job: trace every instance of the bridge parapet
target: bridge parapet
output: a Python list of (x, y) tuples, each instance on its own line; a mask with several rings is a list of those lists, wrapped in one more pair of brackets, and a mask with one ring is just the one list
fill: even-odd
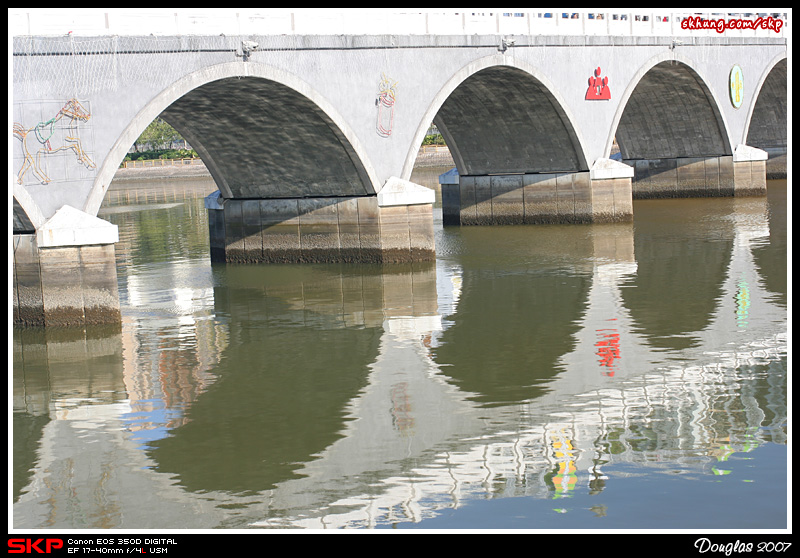
[(43, 35), (71, 33), (78, 35), (138, 35), (144, 27), (152, 35), (200, 35), (222, 33), (229, 35), (299, 34), (304, 35), (342, 34), (349, 35), (422, 35), (479, 34), (584, 36), (589, 35), (686, 37), (691, 36), (716, 36), (724, 32), (729, 36), (754, 37), (783, 37), (789, 31), (787, 13), (705, 13), (655, 10), (599, 9), (595, 10), (514, 12), (365, 9), (359, 10), (298, 10), (286, 9), (218, 11), (214, 10), (92, 10), (79, 15), (63, 14), (47, 10), (29, 12), (14, 9), (9, 15), (9, 26), (16, 30), (14, 35)]

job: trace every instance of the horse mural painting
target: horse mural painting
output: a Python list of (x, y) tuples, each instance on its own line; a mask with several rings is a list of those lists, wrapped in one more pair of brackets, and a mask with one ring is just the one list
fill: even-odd
[[(23, 163), (17, 175), (17, 183), (23, 184), (25, 175), (30, 169), (42, 184), (50, 183), (51, 179), (43, 167), (42, 155), (51, 155), (71, 149), (75, 154), (78, 162), (89, 169), (94, 169), (96, 165), (83, 148), (78, 132), (78, 124), (87, 122), (91, 115), (78, 100), (73, 98), (68, 101), (57, 113), (52, 119), (38, 123), (29, 129), (16, 121), (13, 125), (13, 134), (22, 142)], [(55, 147), (53, 144), (58, 139), (64, 143)], [(37, 144), (31, 145), (30, 137), (35, 138)], [(55, 133), (61, 131), (60, 135)]]

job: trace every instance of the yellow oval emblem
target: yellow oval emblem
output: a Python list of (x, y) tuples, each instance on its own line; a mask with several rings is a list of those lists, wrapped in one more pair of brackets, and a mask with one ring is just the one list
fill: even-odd
[(743, 100), (743, 74), (741, 69), (738, 65), (734, 65), (730, 72), (729, 81), (730, 98), (733, 106), (738, 109), (741, 105)]

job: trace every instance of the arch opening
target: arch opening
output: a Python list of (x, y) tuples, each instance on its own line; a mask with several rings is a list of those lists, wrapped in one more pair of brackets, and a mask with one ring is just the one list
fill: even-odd
[(35, 226), (31, 218), (28, 213), (19, 201), (16, 196), (13, 196), (12, 215), (12, 226), (13, 234), (33, 234), (35, 231)]
[(262, 65), (247, 66), (248, 74), (243, 76), (238, 64), (210, 68), (187, 77), (160, 97), (157, 114), (193, 146), (208, 168), (219, 190), (206, 199), (212, 261), (236, 263), (303, 263), (424, 261), (434, 257), (432, 202), (384, 196), (357, 136), (326, 99), (298, 78)]
[(778, 178), (786, 176), (786, 168), (788, 125), (788, 101), (787, 58), (782, 58), (767, 74), (759, 90), (753, 109), (747, 132), (746, 144), (765, 151), (770, 155), (767, 162), (767, 175)]
[(543, 83), (524, 70), (508, 66), (492, 66), (473, 73), (454, 89), (439, 109), (433, 120), (445, 138), (461, 175), (518, 174), (549, 172), (575, 172), (587, 169), (576, 134), (560, 104)]
[(276, 81), (255, 77), (229, 77), (209, 82), (189, 91), (167, 107), (160, 116), (180, 133), (200, 155), (216, 182), (224, 198), (267, 199), (338, 196), (360, 196), (374, 193), (371, 181), (353, 148), (338, 127), (313, 101), (291, 88)]
[(694, 70), (684, 63), (671, 60), (659, 63), (649, 69), (636, 85), (627, 102), (616, 130), (616, 139), (622, 158), (626, 160), (647, 159), (673, 159), (685, 157), (703, 157), (731, 155), (732, 151), (719, 109), (707, 86)]

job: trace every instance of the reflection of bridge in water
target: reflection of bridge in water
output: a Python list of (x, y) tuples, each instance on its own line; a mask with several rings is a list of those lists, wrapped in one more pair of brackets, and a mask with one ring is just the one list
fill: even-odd
[[(71, 491), (79, 491), (81, 508), (70, 513), (86, 518), (115, 515), (123, 526), (179, 528), (202, 515), (204, 526), (365, 527), (391, 522), (416, 521), (476, 497), (504, 495), (558, 496), (582, 485), (598, 491), (609, 481), (603, 468), (618, 463), (709, 469), (728, 454), (768, 441), (785, 442), (783, 429), (765, 435), (759, 429), (784, 423), (787, 403), (780, 390), (736, 374), (740, 366), (760, 366), (766, 357), (785, 355), (786, 309), (767, 292), (753, 257), (753, 245), (768, 232), (765, 199), (736, 200), (729, 230), (719, 232), (730, 252), (721, 256), (718, 293), (700, 326), (673, 335), (670, 349), (668, 332), (644, 325), (651, 316), (626, 310), (626, 285), (648, 277), (635, 261), (633, 228), (627, 225), (592, 227), (591, 238), (573, 261), (586, 272), (579, 305), (553, 319), (575, 322), (574, 333), (555, 358), (553, 376), (538, 382), (531, 398), (513, 402), (501, 401), (501, 392), (469, 392), (470, 374), (449, 365), (448, 336), (469, 335), (457, 316), (472, 304), (470, 282), (482, 280), (448, 259), (391, 273), (320, 268), (313, 272), (284, 269), (267, 284), (242, 277), (212, 291), (188, 293), (183, 303), (214, 298), (216, 321), (201, 315), (185, 325), (199, 339), (196, 374), (176, 388), (132, 376), (128, 368), (147, 369), (127, 362), (120, 372), (130, 400), (103, 403), (101, 385), (94, 392), (38, 404), (30, 381), (22, 404), (15, 392), (15, 408), (24, 405), (30, 414), (50, 416), (39, 441), (40, 459), (15, 508), (16, 527), (36, 526), (57, 508), (75, 506)], [(255, 338), (253, 325), (265, 320), (286, 324), (285, 335), (306, 335), (324, 344), (320, 332), (330, 333), (332, 346), (346, 336), (364, 351), (358, 355), (326, 354), (325, 359), (359, 364), (354, 376), (336, 379), (351, 385), (349, 401), (317, 400), (329, 413), (342, 412), (342, 432), (310, 432), (315, 449), (301, 448), (282, 473), (259, 471), (257, 462), (269, 458), (269, 448), (255, 448), (240, 466), (248, 471), (246, 480), (201, 477), (193, 467), (216, 470), (243, 451), (211, 451), (190, 467), (173, 456), (199, 440), (217, 448), (231, 445), (223, 426), (215, 428), (197, 407), (225, 409), (225, 382), (263, 381), (237, 372), (237, 355), (245, 350), (273, 354), (283, 341)], [(257, 382), (254, 388), (263, 404), (288, 409), (294, 404), (291, 391), (269, 394)], [(128, 352), (133, 338), (114, 337), (96, 342), (91, 354), (118, 351), (120, 342)], [(298, 361), (298, 382), (314, 378), (303, 370), (315, 363), (299, 354), (287, 356)], [(55, 363), (50, 371), (55, 391), (68, 392), (71, 384), (59, 379)], [(775, 369), (767, 382), (785, 383), (785, 370)], [(42, 345), (24, 344), (19, 350), (30, 358)], [(252, 409), (228, 409), (238, 421)], [(227, 360), (224, 377), (215, 375), (214, 367)], [(182, 301), (164, 301), (164, 308)]]

